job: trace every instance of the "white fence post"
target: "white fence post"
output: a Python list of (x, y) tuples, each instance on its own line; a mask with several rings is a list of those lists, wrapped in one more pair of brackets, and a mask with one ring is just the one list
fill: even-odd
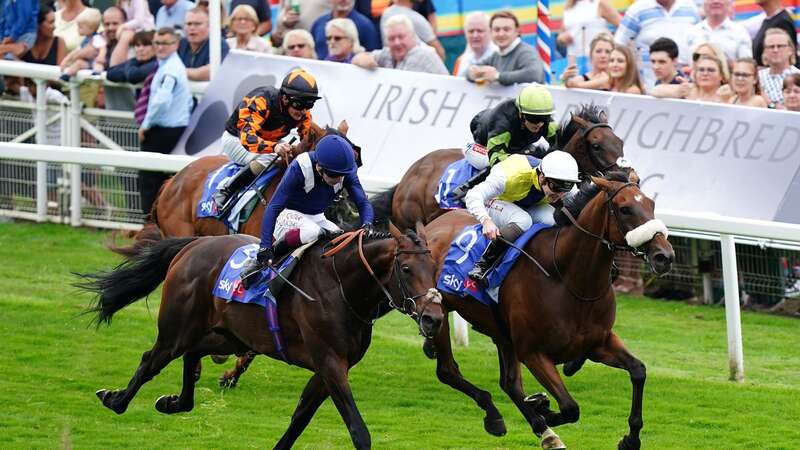
[[(68, 115), (68, 126), (69, 146), (74, 147), (80, 147), (81, 142), (80, 113), (81, 109), (80, 92), (80, 85), (74, 82), (70, 84), (70, 106)], [(70, 168), (70, 223), (73, 227), (77, 227), (81, 225), (81, 166), (77, 164), (72, 164)]]
[(454, 340), (457, 345), (465, 347), (469, 345), (468, 326), (466, 320), (461, 317), (457, 312), (454, 311), (452, 312), (453, 318)]
[[(44, 81), (36, 78), (35, 82), (37, 95), (36, 96), (35, 125), (36, 131), (35, 140), (37, 144), (46, 144), (47, 111), (46, 94), (46, 85)], [(36, 222), (43, 222), (47, 220), (47, 162), (37, 161), (36, 164)]]
[(730, 376), (730, 380), (741, 382), (744, 378), (744, 371), (742, 338), (740, 314), (740, 304), (737, 266), (734, 236), (727, 234), (720, 234), (721, 244), (726, 314)]

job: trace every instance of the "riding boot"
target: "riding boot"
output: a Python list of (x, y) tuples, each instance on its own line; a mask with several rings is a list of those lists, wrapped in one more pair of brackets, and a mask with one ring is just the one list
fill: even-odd
[(220, 211), (224, 210), (224, 207), (230, 197), (241, 189), (247, 186), (255, 179), (256, 176), (247, 164), (241, 170), (223, 185), (213, 196), (214, 201)]
[[(274, 260), (277, 270), (277, 263), (297, 248), (296, 246), (292, 245), (284, 239), (281, 239), (274, 243), (273, 247), (274, 251)], [(285, 283), (284, 278), (276, 275), (269, 283), (268, 288), (273, 297), (277, 298)], [(288, 275), (294, 268), (298, 261), (296, 258), (295, 260), (286, 265), (286, 267), (281, 271), (284, 272)]]
[(506, 250), (507, 246), (506, 242), (496, 239), (489, 243), (483, 254), (472, 270), (469, 272), (468, 277), (473, 280), (479, 283), (482, 287), (486, 288), (486, 276), (488, 273), (494, 266)]
[(486, 179), (490, 171), (490, 168), (486, 168), (481, 170), (468, 180), (453, 190), (453, 198), (460, 199), (464, 197), (469, 190)]

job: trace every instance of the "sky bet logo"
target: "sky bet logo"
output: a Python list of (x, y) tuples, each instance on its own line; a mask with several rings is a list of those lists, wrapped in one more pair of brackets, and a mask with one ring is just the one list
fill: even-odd
[(447, 286), (455, 291), (460, 291), (461, 289), (462, 283), (457, 274), (448, 274), (443, 277), (443, 283)]

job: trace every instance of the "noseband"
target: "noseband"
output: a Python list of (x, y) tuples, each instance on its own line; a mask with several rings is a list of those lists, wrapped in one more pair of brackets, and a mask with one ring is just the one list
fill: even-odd
[(595, 129), (606, 128), (613, 131), (612, 127), (606, 123), (597, 123), (591, 125), (583, 130), (581, 136), (589, 148), (587, 149), (587, 153), (591, 162), (599, 173), (605, 174), (607, 170), (617, 165), (616, 160), (604, 166), (604, 164), (592, 150), (593, 144), (588, 141), (589, 133)]

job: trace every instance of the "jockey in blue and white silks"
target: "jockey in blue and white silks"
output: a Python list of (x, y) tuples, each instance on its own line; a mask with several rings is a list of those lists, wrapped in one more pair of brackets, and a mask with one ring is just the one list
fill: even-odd
[(484, 235), (492, 241), (473, 270), (469, 273), (469, 277), (482, 283), (487, 272), (504, 252), (507, 246), (506, 242), (497, 238), (501, 235), (505, 241), (513, 242), (535, 223), (554, 224), (553, 217), (554, 208), (550, 205), (557, 202), (573, 189), (579, 180), (577, 163), (571, 155), (562, 151), (553, 151), (540, 160), (535, 157), (517, 154), (509, 156), (494, 166), (485, 180), (467, 192), (465, 199), (467, 209), (482, 225)]
[(341, 231), (338, 226), (325, 218), (324, 211), (331, 205), (339, 191), (345, 188), (357, 207), (363, 226), (371, 226), (374, 216), (373, 211), (358, 177), (353, 148), (345, 139), (339, 136), (326, 136), (319, 141), (315, 151), (300, 154), (291, 163), (277, 188), (264, 213), (262, 224), (260, 248), (255, 262), (242, 273), (243, 278), (255, 271), (263, 268), (276, 254), (281, 255), (292, 249), (315, 240), (326, 231), (331, 232)]

